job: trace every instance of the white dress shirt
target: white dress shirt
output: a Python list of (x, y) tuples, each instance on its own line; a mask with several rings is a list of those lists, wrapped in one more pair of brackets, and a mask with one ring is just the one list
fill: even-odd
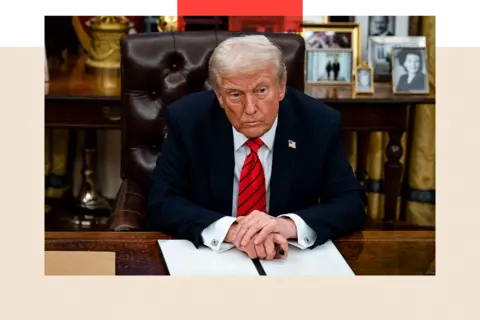
[[(203, 230), (202, 237), (204, 245), (218, 252), (229, 250), (235, 246), (233, 244), (223, 242), (230, 227), (236, 221), (237, 211), (238, 191), (241, 172), (245, 159), (252, 150), (244, 143), (249, 139), (232, 127), (233, 132), (235, 156), (235, 160), (232, 203), (232, 216), (227, 216), (218, 220)], [(266, 190), (266, 210), (268, 215), (269, 210), (270, 190), (270, 182), (272, 166), (273, 149), (278, 118), (278, 116), (271, 129), (260, 138), (264, 143), (260, 148), (257, 153), (265, 174)], [(293, 220), (296, 226), (298, 239), (297, 241), (289, 241), (289, 243), (301, 249), (305, 249), (311, 246), (315, 241), (317, 236), (314, 230), (309, 227), (302, 218), (293, 213), (279, 215), (279, 217), (287, 217)]]

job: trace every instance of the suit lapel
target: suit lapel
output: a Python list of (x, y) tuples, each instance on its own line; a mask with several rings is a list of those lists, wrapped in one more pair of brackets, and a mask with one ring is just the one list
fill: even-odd
[(208, 144), (209, 160), (210, 182), (210, 186), (212, 193), (213, 210), (230, 215), (232, 211), (232, 201), (234, 170), (234, 149), (232, 128), (230, 123), (227, 118), (223, 110), (219, 105), (213, 112), (212, 122), (211, 126), (210, 137)]
[(278, 119), (278, 125), (276, 131), (273, 154), (272, 170), (270, 186), (270, 203), (269, 214), (276, 216), (288, 212), (283, 212), (289, 196), (295, 165), (295, 158), (297, 145), (289, 145), (289, 140), (296, 144), (298, 137), (295, 127), (296, 121), (296, 116), (293, 107), (286, 97), (280, 104)]

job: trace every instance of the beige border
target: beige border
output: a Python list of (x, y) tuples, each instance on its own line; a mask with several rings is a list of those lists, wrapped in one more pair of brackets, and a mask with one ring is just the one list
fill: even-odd
[(1, 134), (2, 158), (2, 315), (4, 319), (65, 319), (74, 320), (97, 319), (242, 319), (387, 319), (391, 320), (420, 319), (476, 319), (478, 315), (477, 271), (480, 265), (478, 229), (480, 225), (478, 194), (480, 142), (477, 77), (480, 72), (480, 65), (475, 63), (480, 55), (480, 48), (442, 48), (437, 50), (437, 97), (438, 101), (437, 176), (437, 221), (438, 225), (437, 276), (432, 277), (278, 278), (271, 277), (237, 278), (102, 277), (44, 277), (43, 272), (43, 138), (43, 114), (44, 48), (0, 48), (2, 101)]

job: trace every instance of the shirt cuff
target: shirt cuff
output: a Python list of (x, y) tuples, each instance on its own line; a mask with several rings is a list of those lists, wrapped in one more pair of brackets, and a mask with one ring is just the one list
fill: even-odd
[(297, 241), (289, 240), (288, 243), (296, 247), (301, 249), (305, 249), (311, 247), (315, 243), (317, 236), (316, 232), (312, 228), (308, 226), (302, 218), (295, 214), (291, 213), (287, 214), (284, 214), (277, 217), (286, 217), (291, 218), (294, 222), (296, 226), (297, 230)]
[(231, 225), (237, 220), (233, 217), (226, 216), (218, 220), (203, 230), (201, 236), (202, 236), (203, 244), (208, 247), (217, 252), (227, 251), (235, 246), (232, 244), (223, 242), (231, 226)]

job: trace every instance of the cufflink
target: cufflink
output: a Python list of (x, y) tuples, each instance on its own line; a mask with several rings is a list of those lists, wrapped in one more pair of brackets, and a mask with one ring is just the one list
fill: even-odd
[(214, 239), (211, 241), (211, 245), (213, 246), (216, 246), (218, 244), (218, 240)]
[(308, 237), (305, 237), (304, 239), (306, 243), (309, 243), (310, 241)]

